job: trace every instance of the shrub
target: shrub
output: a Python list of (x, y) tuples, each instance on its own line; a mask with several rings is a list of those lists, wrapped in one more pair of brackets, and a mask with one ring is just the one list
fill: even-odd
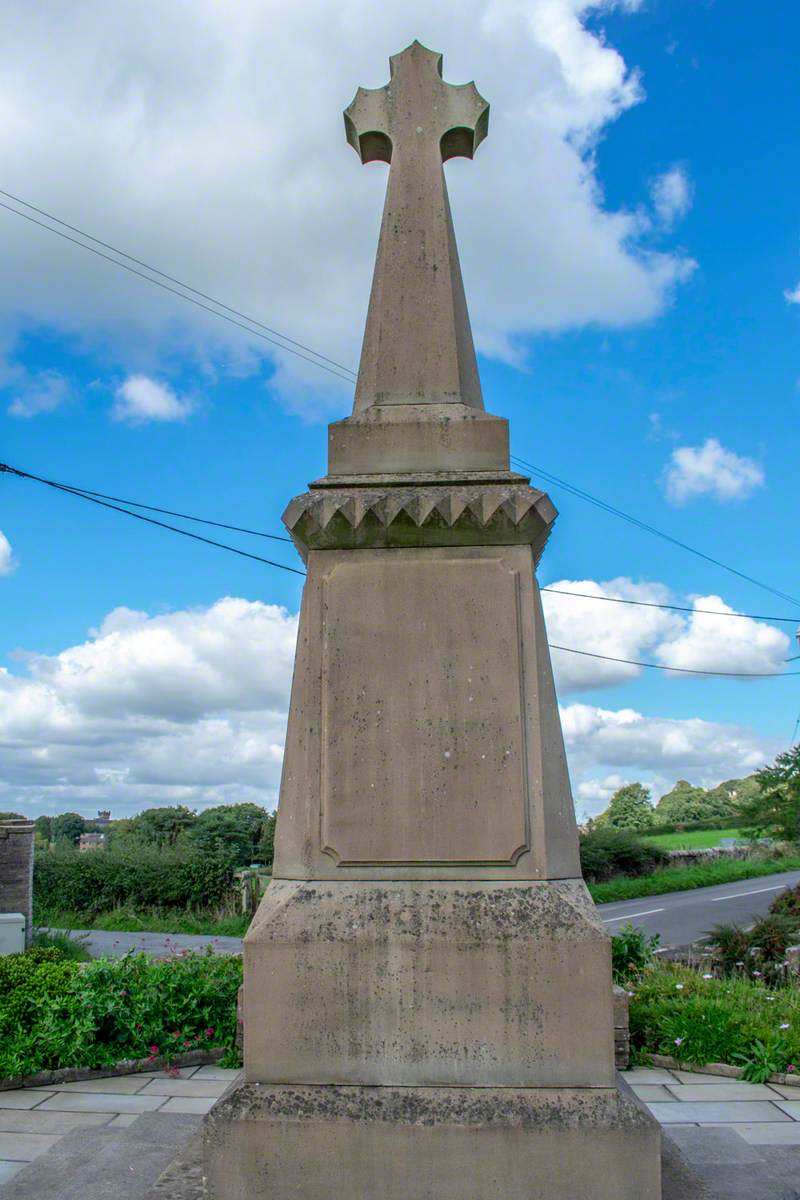
[(787, 913), (770, 913), (747, 930), (735, 925), (719, 925), (710, 932), (710, 944), (714, 950), (716, 961), (725, 975), (740, 974), (760, 978), (771, 984), (778, 984), (784, 981), (787, 975), (785, 960), (787, 947), (797, 942), (800, 932), (800, 917)]
[(36, 857), (34, 865), (34, 897), (38, 919), (48, 912), (68, 911), (89, 916), (120, 906), (191, 909), (207, 908), (224, 904), (233, 887), (233, 867), (231, 858), (188, 849), (166, 850), (139, 847), (81, 853), (72, 849), (61, 849)]
[(652, 965), (660, 939), (658, 934), (648, 936), (643, 930), (628, 923), (612, 938), (612, 972), (614, 982), (618, 984), (637, 980), (647, 968)]
[(788, 888), (775, 899), (770, 906), (769, 913), (776, 914), (787, 915), (796, 918), (800, 927), (800, 883), (792, 888)]
[(110, 1066), (123, 1059), (139, 1059), (158, 1054), (173, 1056), (190, 1049), (224, 1046), (233, 1054), (236, 1019), (236, 997), (243, 973), (240, 957), (188, 953), (166, 960), (151, 960), (144, 955), (129, 955), (121, 959), (97, 960), (83, 966), (65, 960), (59, 950), (34, 950), (0, 959), (0, 1077), (66, 1067)]
[(585, 880), (592, 882), (600, 882), (616, 875), (638, 876), (646, 874), (668, 861), (669, 856), (662, 848), (646, 843), (629, 830), (603, 826), (593, 829), (581, 838), (580, 848), (581, 866)]

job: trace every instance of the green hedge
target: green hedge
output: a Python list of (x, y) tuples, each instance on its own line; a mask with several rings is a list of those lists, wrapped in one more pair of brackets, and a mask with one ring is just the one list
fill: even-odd
[(140, 846), (133, 850), (98, 850), (81, 853), (71, 849), (61, 849), (36, 855), (34, 866), (34, 902), (38, 920), (49, 912), (68, 911), (91, 915), (123, 906), (174, 909), (207, 909), (222, 905), (230, 898), (234, 879), (234, 866), (230, 857), (185, 850), (162, 850)]
[(164, 960), (152, 960), (141, 954), (118, 959), (100, 959), (84, 965), (66, 960), (59, 949), (40, 949), (0, 958), (0, 1078), (48, 1069), (109, 1066), (123, 1059), (139, 1059), (158, 1054), (173, 1056), (191, 1049), (225, 1046), (232, 1061), (235, 1054), (236, 998), (242, 975), (241, 957), (187, 954)]

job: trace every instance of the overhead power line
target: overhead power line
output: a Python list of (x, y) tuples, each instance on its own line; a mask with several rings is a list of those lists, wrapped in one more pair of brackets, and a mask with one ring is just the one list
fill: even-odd
[(80, 498), (105, 508), (119, 512), (144, 522), (188, 537), (194, 540), (223, 549), (246, 558), (266, 564), (303, 577), (305, 572), (292, 567), (237, 548), (155, 519), (100, 498), (87, 492), (48, 480), (0, 463), (0, 473), (4, 472), (46, 484), (54, 489)]
[[(100, 497), (102, 493), (95, 493), (58, 483), (0, 462), (0, 472), (42, 483), (56, 490), (88, 501), (108, 509), (127, 515), (144, 522), (188, 537), (192, 539), (289, 572), (299, 576), (305, 576), (306, 572), (191, 532), (144, 515)], [(587, 657), (650, 669), (656, 669), (694, 675), (739, 678), (772, 678), (800, 675), (800, 671), (794, 672), (736, 672), (710, 671), (670, 667), (659, 664), (634, 661), (548, 643), (550, 648)]]
[[(58, 229), (0, 200), (0, 207), (175, 295), (253, 335), (349, 383), (358, 378), (355, 371), (225, 303), (130, 254), (69, 223), (49, 212), (1, 188), (0, 195), (62, 227)], [(512, 456), (512, 461), (571, 494), (756, 586), (790, 603), (800, 604), (800, 600), (763, 582), (713, 557), (517, 456)], [(78, 237), (73, 237), (62, 230), (69, 230)], [(107, 249), (120, 258), (106, 254)]]
[(551, 649), (589, 657), (606, 661), (650, 669), (654, 669), (685, 674), (719, 677), (744, 678), (760, 678), (787, 677), (800, 675), (800, 671), (788, 672), (736, 672), (703, 670), (677, 667), (610, 656), (548, 643)]
[[(0, 200), (0, 207), (28, 221), (162, 289), (181, 298), (247, 332), (351, 384), (356, 377), (348, 367), (341, 367), (333, 361), (276, 331), (264, 332), (270, 328), (249, 317), (238, 320), (229, 314), (238, 311), (213, 299), (209, 304), (198, 298), (206, 294), (176, 280), (185, 292), (162, 281), (173, 277), (144, 264), (153, 276), (130, 265), (141, 261), (121, 251), (114, 251), (122, 256), (129, 258), (130, 262), (123, 262), (87, 243), (64, 232)], [(81, 234), (103, 247), (107, 244), (87, 234)], [(55, 217), (49, 217), (66, 228), (75, 228)], [(309, 352), (305, 353), (295, 347), (301, 347)], [(34, 211), (44, 211), (29, 205)], [(9, 195), (0, 189), (0, 194)], [(155, 273), (162, 278), (154, 278)]]
[[(141, 502), (121, 498), (77, 485), (60, 483), (0, 462), (0, 470), (56, 488), (89, 498), (95, 498), (112, 502), (117, 505), (141, 509), (215, 527), (290, 544), (293, 540), (288, 537), (188, 514)], [(800, 622), (799, 616), (783, 616), (715, 610), (621, 597), (594, 594), (546, 586), (539, 589), (544, 593), (597, 601), (652, 608), (678, 612), (791, 624), (797, 626)]]
[(728, 572), (793, 604), (800, 604), (800, 600), (761, 581), (650, 525), (556, 476), (517, 456), (512, 456), (512, 461), (530, 471), (535, 475), (604, 510), (651, 534), (687, 551)]

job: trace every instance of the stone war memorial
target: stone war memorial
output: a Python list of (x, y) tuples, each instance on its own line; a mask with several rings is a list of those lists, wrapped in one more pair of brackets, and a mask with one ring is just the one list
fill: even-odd
[(244, 1078), (206, 1118), (205, 1173), (213, 1200), (655, 1200), (661, 1196), (659, 1127), (615, 1074), (610, 945), (581, 877), (572, 799), (535, 569), (557, 514), (548, 498), (509, 468), (508, 422), (484, 409), (442, 162), (473, 154), (487, 133), (489, 107), (474, 86), (444, 83), (441, 57), (416, 42), (392, 59), (390, 83), (376, 90), (359, 89), (345, 113), (346, 137), (363, 161), (389, 163), (388, 186), (352, 416), (330, 425), (328, 474), (288, 504), (283, 520), (307, 565), (278, 815), (274, 875), (245, 941)]

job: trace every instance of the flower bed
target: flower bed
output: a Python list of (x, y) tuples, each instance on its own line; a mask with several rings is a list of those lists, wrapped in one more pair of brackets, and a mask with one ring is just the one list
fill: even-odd
[(143, 1060), (154, 1065), (188, 1052), (221, 1047), (227, 1052), (222, 1061), (236, 1062), (236, 998), (243, 971), (240, 957), (186, 952), (166, 960), (153, 960), (142, 954), (132, 954), (120, 959), (99, 959), (86, 964), (69, 961), (58, 949), (38, 949), (0, 959), (0, 1078), (30, 1075), (48, 1069), (112, 1067), (122, 1060)]
[(724, 1063), (742, 1068), (742, 1077), (757, 1083), (775, 1074), (800, 1074), (800, 990), (793, 982), (769, 987), (759, 978), (736, 977), (716, 978), (710, 971), (704, 973), (676, 964), (663, 962), (642, 971), (628, 987), (630, 998), (630, 1033), (632, 1049), (640, 1061), (651, 1055), (668, 1055), (684, 1064)]

